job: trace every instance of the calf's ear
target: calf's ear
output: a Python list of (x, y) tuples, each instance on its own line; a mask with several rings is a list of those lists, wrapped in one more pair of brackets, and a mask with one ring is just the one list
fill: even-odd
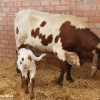
[(28, 60), (32, 61), (32, 58), (29, 54), (28, 56)]

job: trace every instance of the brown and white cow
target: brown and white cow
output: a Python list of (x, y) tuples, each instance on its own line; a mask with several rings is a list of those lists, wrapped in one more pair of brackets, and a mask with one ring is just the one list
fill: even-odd
[(98, 37), (91, 31), (90, 30), (85, 22), (81, 19), (77, 17), (71, 15), (53, 14), (46, 13), (28, 9), (26, 10), (19, 11), (15, 19), (14, 23), (15, 35), (17, 50), (22, 47), (24, 47), (28, 44), (31, 48), (32, 47), (36, 48), (42, 51), (47, 51), (52, 52), (56, 55), (59, 60), (60, 65), (61, 67), (61, 71), (60, 75), (58, 79), (58, 84), (61, 85), (62, 85), (63, 81), (63, 77), (65, 72), (67, 71), (67, 75), (66, 77), (67, 81), (72, 82), (73, 82), (73, 80), (71, 76), (71, 68), (74, 64), (74, 66), (79, 66), (83, 64), (83, 63), (87, 61), (90, 62), (94, 62), (92, 67), (95, 69), (95, 71), (93, 69), (92, 73), (92, 77), (94, 74), (97, 68), (100, 69), (100, 63), (99, 65), (100, 59), (100, 57), (98, 56), (100, 53), (100, 47), (99, 45), (100, 41), (99, 37)]

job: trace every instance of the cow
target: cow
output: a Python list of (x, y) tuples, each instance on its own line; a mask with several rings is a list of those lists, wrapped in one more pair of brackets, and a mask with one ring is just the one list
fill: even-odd
[(66, 76), (66, 80), (70, 82), (72, 82), (74, 81), (72, 77), (71, 76), (71, 69), (73, 65), (75, 66), (79, 66), (84, 64), (84, 62), (89, 62), (93, 63), (91, 72), (91, 76), (94, 76), (96, 72), (97, 68), (100, 69), (100, 63), (99, 65), (100, 59), (100, 55), (99, 57), (100, 51), (100, 40), (98, 36), (89, 29), (87, 24), (81, 18), (71, 15), (55, 14), (51, 14), (34, 10), (28, 9), (26, 9), (18, 12), (16, 17), (14, 21), (15, 38), (16, 42), (16, 50), (18, 51), (19, 48), (26, 47), (28, 44), (28, 47), (33, 47), (41, 51), (45, 51), (52, 52), (56, 55), (59, 61), (60, 65), (61, 72), (57, 82), (58, 84), (58, 85), (62, 86), (63, 85), (63, 81), (64, 73), (67, 72)]
[(36, 57), (31, 50), (23, 48), (21, 48), (18, 52), (18, 58), (17, 62), (18, 68), (21, 72), (21, 87), (24, 88), (25, 88), (25, 93), (28, 94), (28, 81), (29, 79), (31, 86), (31, 87), (30, 91), (31, 89), (30, 94), (30, 99), (33, 99), (34, 98), (34, 94), (33, 90), (35, 83), (35, 77), (34, 79), (36, 72), (36, 68), (35, 61), (40, 61), (42, 58), (43, 57), (46, 55), (45, 53), (40, 56), (41, 57)]

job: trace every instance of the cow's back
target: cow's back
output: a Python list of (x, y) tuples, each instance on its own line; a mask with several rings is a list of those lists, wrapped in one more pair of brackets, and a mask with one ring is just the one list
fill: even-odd
[(61, 27), (63, 23), (68, 22), (72, 23), (70, 24), (76, 27), (77, 28), (86, 28), (87, 26), (87, 24), (79, 18), (76, 17), (71, 15), (54, 14), (52, 14), (41, 12), (34, 10), (26, 9), (28, 10), (23, 10), (19, 12), (18, 13), (15, 19), (15, 28), (16, 44), (18, 48), (21, 44), (29, 44), (33, 46), (38, 48), (39, 49), (44, 49), (48, 51), (52, 51), (53, 47), (52, 47), (55, 43), (55, 39), (58, 34), (59, 36), (60, 31), (60, 27)]

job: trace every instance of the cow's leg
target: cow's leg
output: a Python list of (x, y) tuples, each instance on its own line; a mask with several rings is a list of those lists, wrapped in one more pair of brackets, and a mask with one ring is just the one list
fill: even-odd
[(65, 74), (66, 68), (66, 63), (65, 52), (64, 51), (60, 49), (61, 50), (56, 50), (55, 53), (59, 60), (61, 71), (60, 75), (58, 79), (58, 85), (62, 86), (63, 82), (64, 72)]
[(71, 71), (72, 65), (68, 64), (67, 60), (66, 62), (66, 66), (67, 72), (66, 77), (67, 81), (71, 82), (75, 82), (74, 81), (71, 76)]
[(63, 84), (64, 72), (65, 74), (66, 68), (66, 61), (59, 60), (61, 71), (60, 75), (58, 79), (58, 85), (62, 86)]

